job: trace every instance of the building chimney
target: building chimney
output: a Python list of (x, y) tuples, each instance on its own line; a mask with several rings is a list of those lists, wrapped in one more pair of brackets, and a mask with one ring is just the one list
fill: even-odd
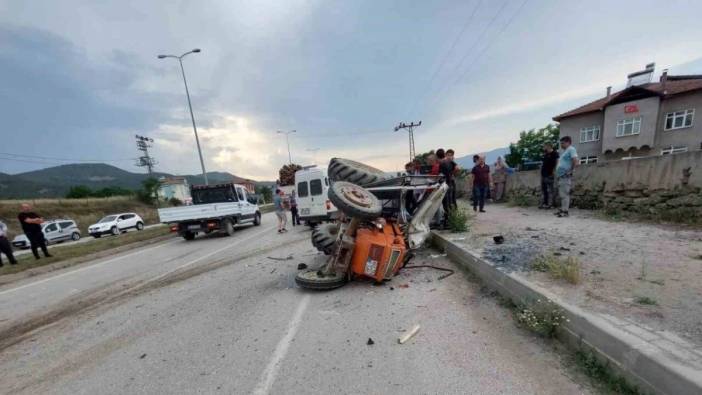
[(651, 82), (652, 76), (655, 69), (655, 63), (650, 63), (646, 65), (644, 70), (639, 71), (632, 73), (627, 76), (628, 79), (627, 84), (627, 88), (633, 86), (646, 84)]
[(609, 85), (606, 89), (606, 96), (608, 99), (611, 95), (611, 91), (612, 87), (610, 86)]
[(667, 94), (666, 88), (666, 84), (668, 79), (668, 69), (664, 69), (662, 74), (660, 78), (661, 88), (661, 90), (663, 94)]

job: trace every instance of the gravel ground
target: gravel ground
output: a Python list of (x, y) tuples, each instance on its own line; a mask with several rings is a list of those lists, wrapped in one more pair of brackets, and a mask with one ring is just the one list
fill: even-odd
[[(549, 211), (494, 204), (486, 207), (487, 213), (472, 216), (469, 233), (452, 236), (454, 240), (480, 253), (505, 271), (518, 271), (539, 285), (547, 287), (570, 303), (599, 312), (605, 312), (629, 318), (656, 329), (669, 329), (702, 346), (702, 230), (680, 226), (608, 221), (598, 217), (592, 211), (572, 210), (570, 218), (557, 218)], [(548, 274), (530, 270), (530, 263), (540, 255), (576, 256), (582, 265), (582, 284), (574, 285), (550, 278)], [(655, 305), (643, 305), (636, 302), (642, 296), (655, 301)], [(505, 243), (498, 245), (492, 240), (495, 235), (504, 235)]]

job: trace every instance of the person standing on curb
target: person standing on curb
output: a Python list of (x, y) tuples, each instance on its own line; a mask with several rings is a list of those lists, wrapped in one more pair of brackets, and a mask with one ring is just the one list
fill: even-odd
[(485, 213), (484, 207), (485, 201), (490, 183), (490, 171), (489, 166), (485, 164), (485, 160), (484, 156), (480, 156), (477, 165), (472, 168), (471, 172), (473, 176), (473, 207), (474, 211), (478, 211), (478, 207), (481, 213)]
[(7, 227), (5, 223), (0, 220), (0, 267), (4, 266), (3, 265), (2, 260), (2, 254), (4, 253), (7, 257), (11, 265), (17, 264), (17, 260), (15, 258), (13, 254), (12, 247), (10, 243), (7, 238)]
[(290, 207), (292, 222), (292, 226), (300, 225), (300, 223), (297, 204), (295, 197), (295, 191), (293, 191), (290, 197), (289, 203)]
[(39, 247), (42, 251), (44, 256), (48, 258), (53, 256), (48, 251), (45, 238), (43, 233), (41, 225), (45, 220), (37, 214), (31, 211), (32, 208), (30, 204), (24, 203), (21, 206), (21, 212), (18, 216), (18, 219), (27, 238), (29, 239), (32, 252), (36, 259), (40, 259), (38, 251)]
[(564, 150), (559, 159), (556, 171), (558, 178), (558, 191), (561, 202), (561, 208), (554, 214), (560, 217), (569, 217), (570, 195), (572, 184), (573, 171), (578, 164), (578, 157), (577, 152), (572, 145), (572, 141), (569, 136), (565, 136), (560, 139), (561, 148)]
[(542, 159), (541, 174), (542, 203), (539, 208), (544, 209), (550, 209), (555, 205), (554, 182), (554, 173), (558, 162), (559, 156), (557, 151), (553, 149), (552, 143), (544, 143), (544, 154)]
[(285, 211), (283, 196), (284, 192), (280, 189), (276, 189), (276, 194), (273, 199), (274, 206), (276, 215), (278, 219), (278, 233), (283, 233), (288, 231), (285, 228), (287, 221), (287, 217)]

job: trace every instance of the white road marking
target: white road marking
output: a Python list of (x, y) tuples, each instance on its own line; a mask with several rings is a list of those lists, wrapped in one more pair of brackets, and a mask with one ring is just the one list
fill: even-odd
[(261, 380), (252, 393), (258, 395), (265, 395), (269, 394), (274, 382), (280, 366), (280, 364), (287, 354), (291, 342), (295, 336), (302, 321), (302, 318), (308, 306), (310, 299), (310, 295), (308, 294), (303, 297), (294, 314), (288, 326), (286, 334), (277, 345), (272, 357), (262, 375)]
[(189, 266), (209, 257), (218, 253), (236, 246), (242, 243), (258, 237), (263, 234), (270, 232), (276, 227), (274, 225), (273, 227), (267, 228), (259, 232), (253, 234), (243, 239), (237, 240), (233, 243), (221, 248), (211, 252), (205, 255), (183, 264), (177, 267), (176, 268), (151, 279), (150, 281), (155, 281), (167, 276), (185, 267)]
[(0, 291), (0, 295), (13, 292), (18, 290), (37, 285), (53, 280), (73, 274), (75, 274), (87, 270), (102, 266), (109, 263), (136, 255), (142, 253), (156, 249), (168, 245), (175, 243), (175, 240), (170, 242), (157, 245), (153, 247), (141, 250), (138, 250), (125, 255), (120, 256), (98, 263), (94, 264), (78, 269), (60, 274), (14, 288), (2, 291)]

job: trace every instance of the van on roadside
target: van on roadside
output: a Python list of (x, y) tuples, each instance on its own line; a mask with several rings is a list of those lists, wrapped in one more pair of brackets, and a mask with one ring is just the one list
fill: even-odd
[(338, 215), (338, 210), (331, 202), (328, 197), (328, 193), (330, 182), (327, 173), (327, 169), (314, 166), (307, 166), (295, 173), (295, 179), (296, 201), (300, 219), (310, 226), (314, 226), (321, 223), (335, 220)]

